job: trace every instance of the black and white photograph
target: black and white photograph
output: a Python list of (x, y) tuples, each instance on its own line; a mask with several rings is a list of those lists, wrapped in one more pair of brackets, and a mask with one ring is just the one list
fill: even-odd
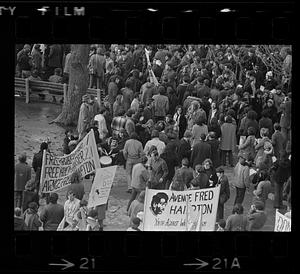
[(14, 231), (213, 231), (217, 232), (240, 231), (268, 231), (291, 232), (291, 135), (292, 75), (292, 45), (279, 44), (55, 44), (15, 44), (14, 102), (15, 106), (14, 173)]

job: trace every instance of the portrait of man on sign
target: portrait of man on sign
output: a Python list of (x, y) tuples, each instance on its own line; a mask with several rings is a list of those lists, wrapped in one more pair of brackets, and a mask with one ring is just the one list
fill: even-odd
[(156, 216), (163, 213), (163, 211), (164, 211), (168, 201), (168, 195), (165, 193), (160, 192), (158, 193), (152, 197), (151, 206), (150, 208), (152, 213)]

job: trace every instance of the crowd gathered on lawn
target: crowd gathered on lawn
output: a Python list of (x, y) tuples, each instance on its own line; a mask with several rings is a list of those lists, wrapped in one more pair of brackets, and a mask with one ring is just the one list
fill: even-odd
[[(291, 135), (292, 73), (292, 50), (290, 46), (246, 45), (143, 45), (97, 44), (90, 46), (88, 66), (89, 80), (88, 87), (102, 90), (105, 96), (100, 105), (95, 97), (87, 93), (83, 95), (76, 129), (66, 131), (62, 146), (62, 154), (70, 154), (89, 131), (93, 130), (100, 157), (105, 155), (111, 157), (111, 164), (123, 167), (126, 171), (127, 191), (130, 195), (127, 207), (127, 213), (130, 219), (129, 231), (142, 230), (145, 193), (146, 188), (151, 189), (182, 191), (220, 186), (220, 194), (216, 222), (216, 231), (249, 231), (262, 230), (267, 220), (266, 203), (271, 203), (273, 208), (281, 210), (290, 218), (291, 214)], [(39, 182), (41, 174), (43, 149), (50, 150), (50, 142), (44, 141), (30, 164), (26, 162), (26, 154), (21, 154), (15, 168), (15, 230), (56, 230), (102, 230), (108, 204), (89, 209), (84, 198), (83, 180), (75, 171), (67, 190), (67, 197), (64, 206), (58, 203), (58, 194), (54, 192), (46, 196), (47, 205), (39, 212), (39, 202), (45, 195), (41, 194)], [(16, 48), (16, 77), (59, 83), (69, 83), (72, 49), (71, 45), (45, 44), (24, 44)], [(250, 192), (253, 200), (249, 209), (243, 206), (245, 195)], [(224, 205), (232, 207), (232, 215), (224, 216)], [(227, 204), (231, 195), (235, 195), (233, 204)], [(233, 174), (232, 179), (228, 180), (227, 173)], [(35, 175), (31, 178), (32, 167)]]

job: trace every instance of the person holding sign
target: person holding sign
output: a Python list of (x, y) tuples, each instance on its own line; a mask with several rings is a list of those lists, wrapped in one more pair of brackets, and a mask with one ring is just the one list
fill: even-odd
[(75, 216), (80, 207), (80, 200), (76, 198), (75, 199), (75, 194), (71, 190), (67, 192), (68, 201), (67, 199), (64, 205), (64, 224), (63, 228), (65, 228), (69, 225), (72, 226), (73, 224), (73, 220)]

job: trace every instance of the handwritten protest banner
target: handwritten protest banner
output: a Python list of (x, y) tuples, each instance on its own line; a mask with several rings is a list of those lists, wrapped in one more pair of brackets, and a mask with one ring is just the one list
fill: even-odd
[(197, 190), (179, 191), (147, 189), (144, 206), (144, 231), (214, 231), (220, 190), (220, 186), (217, 187)]
[(65, 187), (70, 184), (70, 180), (71, 174), (75, 171), (79, 171), (82, 177), (95, 172), (96, 169), (101, 167), (93, 130), (91, 130), (70, 154), (65, 156), (55, 156), (44, 150), (43, 157), (43, 164), (42, 166), (40, 184), (42, 193), (48, 193), (56, 191)]
[(278, 210), (276, 210), (275, 223), (274, 231), (277, 232), (290, 232), (291, 230), (291, 218), (289, 218), (280, 213)]
[(92, 187), (89, 195), (88, 206), (90, 208), (94, 207), (98, 205), (106, 204), (108, 199), (111, 188), (114, 178), (116, 171), (117, 166), (109, 166), (111, 167), (101, 168), (96, 170), (96, 173)]

